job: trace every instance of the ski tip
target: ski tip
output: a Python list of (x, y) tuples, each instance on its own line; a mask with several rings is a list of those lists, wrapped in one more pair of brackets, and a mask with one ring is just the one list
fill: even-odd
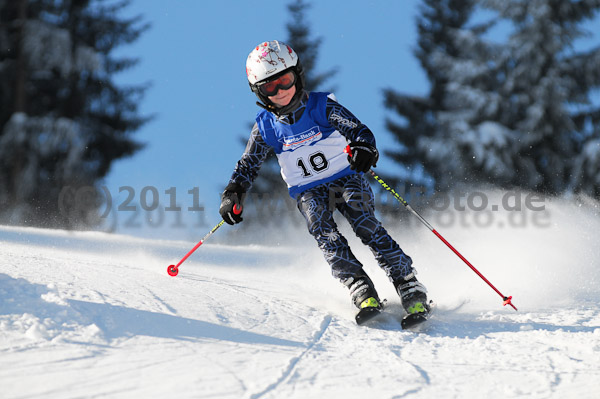
[(372, 319), (376, 316), (381, 313), (381, 309), (377, 308), (365, 308), (360, 311), (355, 317), (356, 323), (359, 325), (361, 325)]
[(426, 313), (417, 313), (415, 314), (411, 314), (405, 317), (401, 322), (401, 326), (403, 330), (410, 330), (415, 328), (428, 320), (430, 314)]

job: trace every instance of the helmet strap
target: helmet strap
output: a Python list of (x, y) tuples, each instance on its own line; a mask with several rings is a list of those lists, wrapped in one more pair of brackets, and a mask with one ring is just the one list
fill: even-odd
[(272, 105), (268, 105), (261, 103), (263, 102), (257, 101), (256, 104), (257, 105), (262, 108), (270, 112), (276, 112), (276, 107)]

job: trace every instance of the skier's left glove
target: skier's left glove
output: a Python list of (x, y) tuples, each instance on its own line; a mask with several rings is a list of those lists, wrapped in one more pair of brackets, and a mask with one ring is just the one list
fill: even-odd
[(360, 172), (367, 172), (372, 167), (376, 166), (379, 156), (378, 150), (375, 146), (365, 142), (353, 142), (349, 144), (350, 150), (350, 154), (348, 155), (348, 159), (351, 169)]
[(238, 183), (230, 183), (222, 194), (221, 199), (221, 204), (219, 212), (226, 223), (233, 225), (242, 222), (242, 204), (245, 191)]

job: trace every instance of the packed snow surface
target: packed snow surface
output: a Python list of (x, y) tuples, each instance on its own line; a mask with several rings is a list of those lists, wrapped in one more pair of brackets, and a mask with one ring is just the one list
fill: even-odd
[[(544, 227), (528, 225), (509, 228), (501, 224), (475, 229), (457, 223), (440, 230), (503, 294), (512, 295), (519, 312), (502, 305), (502, 299), (425, 228), (416, 224), (387, 227), (412, 257), (421, 279), (438, 305), (435, 315), (421, 333), (400, 330), (402, 311), (398, 297), (368, 250), (345, 230), (357, 257), (362, 261), (388, 305), (384, 315), (367, 326), (357, 326), (346, 289), (333, 279), (316, 245), (305, 238), (283, 245), (256, 232), (256, 245), (225, 246), (227, 231), (219, 231), (222, 240), (208, 241), (182, 265), (178, 277), (167, 276), (166, 266), (179, 260), (194, 245), (193, 241), (163, 241), (100, 233), (54, 231), (0, 226), (0, 397), (5, 399), (30, 398), (559, 398), (600, 398), (600, 254), (597, 233), (600, 229), (597, 208), (560, 202), (549, 205), (549, 222)], [(290, 236), (309, 234), (296, 229)]]

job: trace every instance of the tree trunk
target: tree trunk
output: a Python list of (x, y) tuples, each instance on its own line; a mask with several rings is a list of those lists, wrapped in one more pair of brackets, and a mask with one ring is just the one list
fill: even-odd
[(18, 0), (17, 9), (18, 14), (16, 23), (18, 32), (17, 39), (17, 55), (15, 77), (15, 90), (14, 97), (15, 103), (14, 108), (14, 112), (26, 112), (26, 95), (25, 91), (26, 73), (26, 63), (24, 51), (24, 44), (25, 34), (24, 29), (27, 16), (27, 0)]
[[(13, 113), (26, 113), (26, 58), (24, 49), (25, 35), (25, 25), (27, 18), (27, 12), (28, 0), (17, 0), (17, 18), (16, 22), (17, 38), (17, 57), (15, 65), (15, 81), (14, 104)], [(24, 156), (22, 148), (15, 148), (16, 153), (9, 176), (8, 187), (11, 194), (9, 207), (13, 207), (22, 200), (17, 196), (19, 183), (24, 165)]]

